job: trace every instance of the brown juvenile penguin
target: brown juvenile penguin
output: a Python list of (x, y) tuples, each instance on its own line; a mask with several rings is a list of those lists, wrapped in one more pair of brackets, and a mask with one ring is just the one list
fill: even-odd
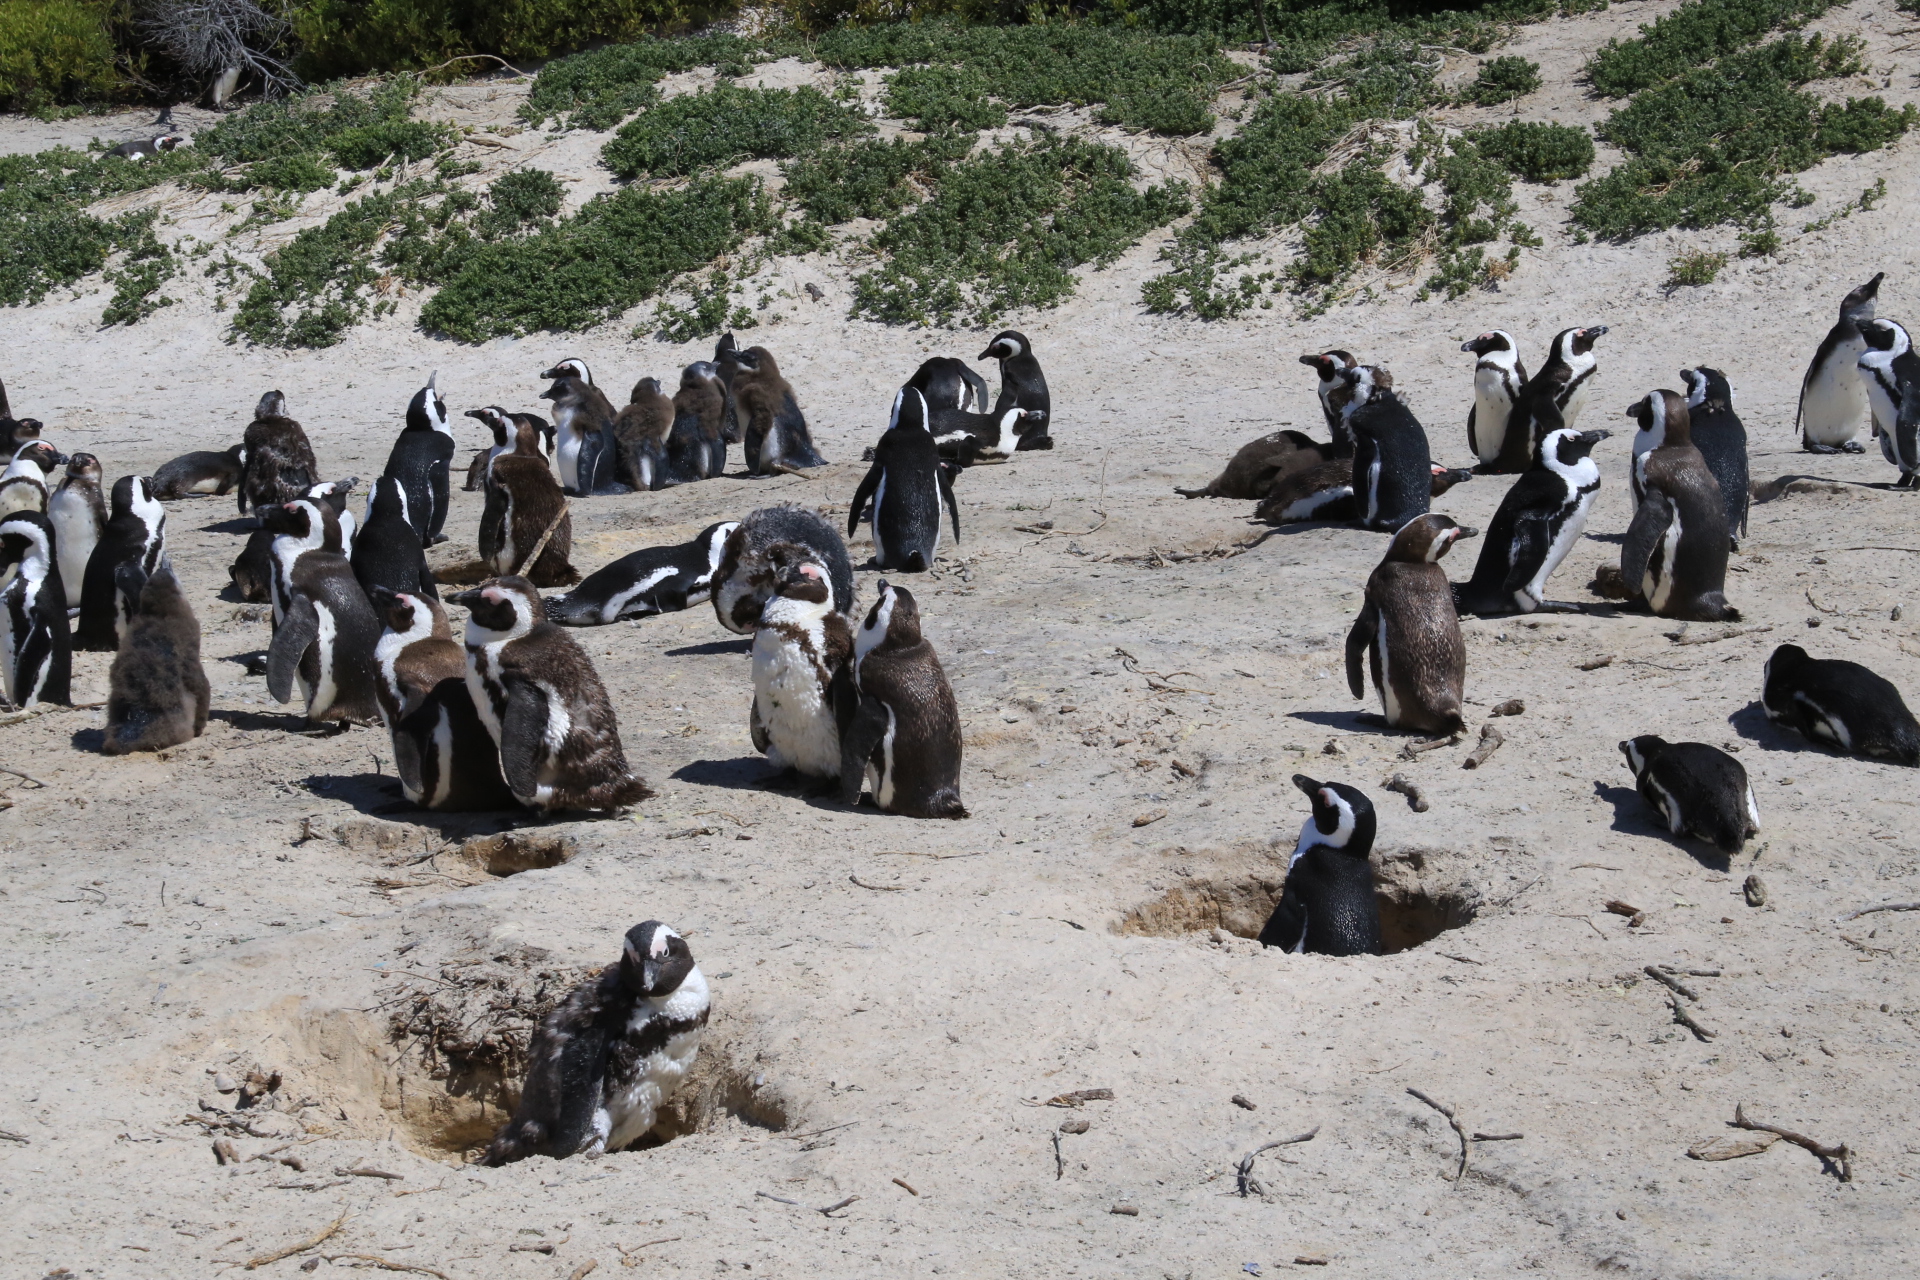
[(1359, 517), (1353, 494), (1351, 458), (1324, 461), (1276, 480), (1271, 486), (1268, 494), (1255, 509), (1255, 518), (1273, 524), (1304, 521), (1353, 521)]
[(637, 381), (632, 390), (629, 404), (621, 409), (615, 419), (614, 430), (617, 446), (620, 478), (639, 492), (659, 488), (668, 440), (676, 417), (675, 401), (666, 396), (659, 378), (645, 377)]
[(375, 649), (379, 709), (390, 734), (403, 793), (413, 804), (439, 811), (489, 811), (515, 808), (516, 803), (501, 774), (498, 751), (474, 704), (466, 680), (466, 653), (453, 639), (444, 609), (431, 598), (376, 587), (371, 602), (385, 629)]
[(1437, 563), (1455, 541), (1472, 534), (1448, 517), (1428, 513), (1410, 520), (1396, 532), (1383, 559), (1368, 580), (1364, 605), (1346, 640), (1347, 674), (1353, 697), (1364, 698), (1363, 656), (1369, 661), (1374, 684), (1381, 694), (1388, 726), (1438, 735), (1460, 732), (1466, 653), (1446, 572)]
[(654, 489), (718, 477), (725, 472), (727, 446), (725, 432), (729, 394), (714, 364), (697, 361), (684, 368), (679, 388), (672, 400), (672, 421), (653, 475)]
[[(514, 452), (494, 457), (478, 539), (481, 558), (499, 575), (523, 574), (539, 587), (569, 586), (580, 579), (570, 562), (572, 518), (567, 499), (539, 447), (539, 432), (529, 423), (518, 423)], [(547, 542), (531, 568), (525, 562), (545, 537)]]
[(466, 630), (466, 677), (471, 700), (498, 749), (503, 777), (519, 803), (540, 810), (616, 810), (651, 797), (652, 790), (630, 770), (624, 755), (614, 711), (589, 656), (564, 629), (546, 620), (539, 593), (525, 577), (498, 577), (449, 598), (472, 612)]
[(1670, 390), (1655, 390), (1625, 411), (1645, 432), (1659, 437), (1660, 443), (1634, 459), (1634, 478), (1642, 496), (1621, 548), (1621, 577), (1630, 599), (1641, 599), (1655, 615), (1695, 621), (1737, 621), (1741, 615), (1725, 600), (1724, 589), (1730, 547), (1724, 496), (1701, 452), (1691, 442), (1689, 410), (1684, 397)]
[(910, 592), (881, 580), (877, 601), (854, 636), (849, 679), (836, 688), (841, 732), (841, 799), (856, 804), (865, 783), (880, 810), (917, 818), (967, 818), (959, 790), (962, 757), (962, 733), (956, 700), (932, 645), (922, 637), (916, 601)]
[(760, 476), (825, 465), (825, 460), (817, 451), (791, 385), (782, 376), (772, 354), (763, 347), (756, 346), (737, 352), (738, 370), (731, 379), (731, 389), (744, 438), (744, 449), (749, 474)]
[(1325, 460), (1320, 446), (1303, 432), (1287, 429), (1269, 434), (1242, 446), (1217, 477), (1201, 488), (1174, 487), (1176, 493), (1187, 498), (1210, 497), (1257, 500), (1266, 498), (1277, 480)]
[(195, 451), (177, 457), (162, 465), (153, 475), (156, 498), (166, 501), (196, 496), (224, 496), (242, 479), (245, 463), (245, 445), (237, 444), (224, 451)]
[(156, 572), (148, 576), (137, 561), (122, 562), (116, 569), (116, 585), (125, 597), (130, 624), (111, 667), (106, 731), (101, 750), (108, 755), (159, 750), (192, 740), (204, 731), (210, 704), (210, 686), (201, 662), (201, 628), (167, 560), (162, 559)]
[(301, 425), (286, 415), (286, 398), (278, 389), (264, 394), (256, 407), (254, 421), (246, 428), (242, 443), (243, 469), (237, 489), (239, 513), (246, 514), (250, 507), (268, 507), (302, 499), (320, 478), (312, 447)]

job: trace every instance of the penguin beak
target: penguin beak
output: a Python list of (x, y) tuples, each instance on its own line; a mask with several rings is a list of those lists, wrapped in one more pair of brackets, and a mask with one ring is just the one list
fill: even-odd
[(1604, 325), (1590, 326), (1583, 328), (1582, 334), (1590, 340), (1603, 336), (1609, 332), (1609, 327)]
[(1293, 775), (1292, 782), (1299, 790), (1310, 798), (1315, 797), (1323, 784), (1304, 775)]
[(1480, 531), (1475, 527), (1460, 525), (1454, 531), (1454, 540), (1458, 541), (1478, 537)]
[(480, 600), (481, 592), (477, 589), (470, 589), (445, 597), (445, 603), (452, 604), (471, 609)]
[(1582, 433), (1582, 439), (1591, 447), (1595, 446), (1600, 442), (1611, 437), (1612, 432), (1604, 429), (1597, 429)]

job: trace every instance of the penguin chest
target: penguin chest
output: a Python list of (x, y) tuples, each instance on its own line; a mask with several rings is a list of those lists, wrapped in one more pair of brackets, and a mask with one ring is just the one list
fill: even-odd
[(1551, 540), (1541, 561), (1523, 592), (1530, 599), (1520, 601), (1523, 611), (1530, 612), (1545, 600), (1545, 584), (1569, 553), (1582, 534), (1599, 483), (1597, 473), (1590, 484), (1582, 485), (1574, 494), (1571, 501), (1550, 519)]
[(19, 670), (20, 657), (30, 638), (33, 625), (31, 591), (23, 576), (17, 574), (0, 595), (0, 680), (9, 699), (17, 705), (26, 705), (22, 695), (23, 676), (30, 678), (30, 674)]
[(818, 655), (825, 648), (799, 623), (780, 623), (757, 631), (754, 648), (755, 705), (769, 740), (767, 756), (777, 767), (790, 767), (815, 776), (838, 776), (840, 764), (838, 732), (828, 695), (828, 676)]
[(645, 1136), (655, 1126), (660, 1108), (676, 1093), (696, 1060), (704, 1028), (697, 1026), (668, 1035), (660, 1047), (647, 1049), (650, 1025), (658, 1015), (642, 1008), (633, 1015), (626, 1032), (626, 1042), (646, 1050), (631, 1056), (615, 1053), (603, 1085), (602, 1105), (595, 1117), (595, 1130), (604, 1136), (604, 1150), (621, 1150)]
[(871, 528), (876, 560), (883, 565), (888, 563), (884, 542), (883, 513), (886, 509), (888, 474), (883, 470), (876, 488), (873, 501)]
[(1842, 443), (1856, 435), (1861, 417), (1869, 412), (1864, 375), (1857, 369), (1857, 360), (1866, 348), (1863, 340), (1855, 338), (1837, 344), (1826, 360), (1812, 370), (1803, 390), (1801, 405), (1802, 428), (1807, 438), (1816, 443), (1834, 445)]
[(329, 604), (322, 600), (313, 600), (313, 606), (317, 621), (317, 635), (299, 666), (296, 679), (306, 700), (308, 717), (315, 717), (330, 709), (339, 694), (336, 644), (339, 630), (337, 618)]
[(1395, 685), (1395, 676), (1389, 645), (1389, 629), (1384, 609), (1376, 626), (1375, 653), (1378, 666), (1376, 681), (1382, 696), (1385, 715), (1389, 725), (1398, 725), (1401, 720), (1402, 709)]
[(556, 458), (561, 484), (568, 489), (579, 490), (579, 464), (584, 440), (571, 430), (563, 428), (556, 453)]
[[(678, 572), (673, 566), (664, 566), (647, 572), (630, 585), (615, 593), (601, 609), (603, 623), (610, 623), (623, 619), (647, 616), (661, 612), (659, 604), (649, 593), (662, 584), (675, 577)], [(695, 602), (689, 593), (689, 603)]]
[(1507, 371), (1496, 366), (1486, 366), (1476, 370), (1473, 427), (1475, 453), (1484, 463), (1491, 463), (1499, 456), (1512, 406)]
[[(1892, 369), (1861, 370), (1860, 379), (1864, 386), (1873, 424), (1873, 432), (1883, 440), (1883, 449), (1887, 448), (1887, 442), (1894, 434), (1899, 412), (1900, 397)], [(1889, 460), (1897, 460), (1889, 450)]]
[(505, 706), (505, 685), (501, 672), (501, 651), (507, 641), (498, 641), (470, 648), (467, 675), (468, 690), (477, 713), (497, 745), (503, 736), (502, 719)]

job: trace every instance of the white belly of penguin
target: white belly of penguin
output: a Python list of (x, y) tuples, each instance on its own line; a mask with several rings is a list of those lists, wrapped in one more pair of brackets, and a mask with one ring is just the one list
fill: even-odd
[(769, 739), (767, 757), (776, 767), (797, 769), (814, 776), (831, 777), (839, 774), (840, 756), (836, 722), (809, 655), (770, 628), (756, 635), (754, 650), (755, 693), (761, 720)]
[(76, 607), (80, 602), (86, 564), (97, 538), (91, 512), (76, 497), (63, 501), (57, 496), (50, 502), (49, 517), (55, 532), (54, 542), (67, 606)]
[(1548, 580), (1569, 553), (1581, 535), (1592, 500), (1590, 493), (1565, 519), (1548, 548), (1545, 556), (1533, 579), (1516, 596), (1516, 604), (1525, 612), (1532, 612), (1546, 599), (1545, 588)]
[(890, 704), (886, 708), (887, 725), (880, 743), (881, 763), (876, 765), (870, 761), (867, 766), (867, 782), (877, 806), (883, 810), (891, 810), (896, 792), (896, 779), (894, 753), (898, 718)]
[[(446, 801), (450, 792), (453, 767), (453, 746), (450, 717), (445, 708), (440, 707), (431, 742), (435, 765), (431, 794), (423, 801), (426, 807), (434, 809)], [(422, 803), (419, 796), (408, 796), (414, 803)]]
[[(8, 699), (18, 705), (25, 705), (17, 688), (16, 664), (18, 652), (25, 642), (32, 623), (25, 613), (20, 587), (17, 580), (8, 589), (0, 610), (0, 663), (4, 664), (0, 674)], [(16, 634), (16, 623), (19, 623), (20, 634)]]
[(583, 440), (575, 435), (567, 427), (563, 426), (561, 440), (558, 447), (556, 459), (562, 485), (569, 489), (578, 489), (578, 462)]
[(1663, 533), (1642, 582), (1642, 593), (1655, 613), (1665, 607), (1670, 599), (1674, 580), (1675, 558), (1681, 541), (1682, 527), (1679, 511), (1676, 506), (1667, 528)]
[[(602, 609), (601, 614), (603, 623), (611, 623), (622, 618), (622, 612), (631, 601), (676, 574), (677, 570), (670, 565), (655, 570), (629, 588), (614, 595)], [(643, 603), (633, 616), (648, 616), (660, 611), (651, 601)], [(694, 603), (690, 594), (689, 603)]]
[(1841, 343), (1807, 386), (1802, 401), (1802, 427), (1807, 438), (1815, 443), (1833, 445), (1845, 443), (1857, 434), (1862, 419), (1869, 414), (1869, 406), (1863, 378), (1857, 369), (1858, 357), (1866, 348), (1862, 340)]
[[(606, 1134), (605, 1150), (617, 1152), (644, 1137), (655, 1126), (660, 1108), (677, 1090), (695, 1061), (703, 1032), (698, 1028), (670, 1037), (664, 1049), (638, 1062), (635, 1078), (616, 1085), (609, 1081), (600, 1111), (595, 1118), (595, 1129)], [(650, 1015), (648, 1010), (637, 1011), (627, 1031), (631, 1036)]]
[(1395, 691), (1390, 667), (1386, 620), (1383, 615), (1377, 623), (1376, 642), (1380, 665), (1380, 687), (1386, 718), (1390, 725), (1399, 725), (1401, 716), (1401, 709)]
[(300, 679), (309, 717), (321, 715), (330, 708), (338, 693), (333, 661), (334, 643), (337, 633), (337, 624), (329, 608), (316, 600), (313, 604), (318, 622), (318, 630), (314, 643), (319, 669), (319, 678), (315, 685), (308, 687), (304, 679)]
[(1491, 463), (1499, 454), (1512, 406), (1505, 393), (1505, 372), (1496, 368), (1476, 372), (1476, 400), (1474, 418), (1474, 441), (1477, 455), (1482, 462)]

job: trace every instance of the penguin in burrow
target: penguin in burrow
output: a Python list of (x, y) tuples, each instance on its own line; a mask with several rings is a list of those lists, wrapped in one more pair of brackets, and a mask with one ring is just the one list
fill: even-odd
[(681, 610), (708, 601), (730, 538), (741, 522), (723, 521), (709, 526), (687, 544), (639, 549), (592, 573), (565, 596), (547, 597), (543, 602), (547, 619), (566, 626), (597, 626)]
[(109, 672), (110, 687), (102, 752), (111, 755), (160, 750), (193, 740), (204, 732), (210, 708), (210, 686), (201, 659), (201, 627), (167, 558), (163, 557), (154, 573), (148, 576), (136, 561), (123, 561), (116, 569), (116, 584), (131, 622)]
[(881, 811), (917, 818), (963, 819), (969, 816), (959, 791), (963, 751), (962, 730), (956, 699), (933, 647), (922, 634), (917, 604), (910, 591), (880, 580), (876, 602), (853, 637), (848, 677), (835, 687), (836, 719), (841, 739), (840, 796), (844, 803), (857, 804), (864, 785)]
[(1744, 767), (1730, 755), (1710, 745), (1696, 742), (1670, 743), (1655, 735), (1641, 735), (1619, 743), (1627, 768), (1634, 774), (1639, 795), (1660, 815), (1671, 834), (1704, 840), (1729, 857), (1742, 853), (1747, 840), (1760, 832), (1759, 817), (1753, 792)]
[(129, 475), (118, 478), (113, 487), (110, 517), (88, 559), (84, 573), (78, 622), (74, 637), (75, 647), (87, 651), (116, 652), (128, 625), (115, 575), (119, 564), (132, 560), (150, 577), (166, 550), (166, 516), (164, 506), (153, 497), (149, 478)]
[(774, 593), (764, 607), (753, 642), (753, 695), (749, 723), (750, 739), (776, 769), (794, 772), (817, 783), (839, 783), (842, 754), (836, 707), (835, 681), (843, 679), (853, 643), (848, 618), (834, 610), (828, 570), (806, 546), (782, 543), (769, 548), (768, 557), (774, 578)]
[(1507, 424), (1521, 387), (1529, 381), (1513, 335), (1507, 331), (1495, 330), (1483, 333), (1462, 344), (1461, 350), (1477, 355), (1474, 376), (1474, 402), (1469, 411), (1467, 429), (1469, 446), (1479, 460), (1475, 470), (1483, 474), (1496, 465), (1502, 451)]
[(835, 613), (850, 614), (855, 602), (855, 581), (848, 549), (835, 527), (814, 510), (788, 505), (755, 509), (729, 537), (711, 596), (719, 622), (731, 632), (753, 635), (765, 605), (775, 594), (775, 573), (769, 551), (783, 542), (805, 546), (817, 562), (827, 567)]
[(245, 515), (250, 508), (278, 505), (304, 497), (320, 478), (312, 447), (301, 425), (287, 415), (285, 394), (277, 390), (264, 394), (255, 408), (255, 417), (243, 434), (243, 473), (236, 491), (239, 513)]
[(1579, 612), (1579, 606), (1550, 601), (1545, 594), (1547, 581), (1580, 539), (1600, 484), (1599, 470), (1590, 456), (1593, 448), (1612, 433), (1603, 430), (1584, 432), (1559, 429), (1542, 441), (1533, 466), (1512, 483), (1488, 528), (1471, 580), (1453, 587), (1457, 611), (1487, 617), (1540, 611)]
[(1691, 442), (1687, 401), (1672, 391), (1658, 389), (1635, 403), (1626, 411), (1646, 431), (1657, 423), (1661, 442), (1633, 462), (1641, 496), (1622, 545), (1620, 571), (1629, 596), (1641, 599), (1655, 615), (1695, 621), (1738, 621), (1741, 614), (1725, 600), (1724, 589), (1730, 544), (1724, 495), (1699, 450)]
[(12, 461), (0, 475), (0, 517), (15, 511), (32, 511), (44, 514), (48, 509), (53, 473), (68, 462), (68, 458), (46, 441), (35, 440), (21, 446)]
[(1345, 641), (1348, 684), (1355, 699), (1365, 697), (1364, 659), (1382, 699), (1387, 726), (1432, 735), (1452, 735), (1461, 732), (1466, 653), (1449, 582), (1438, 562), (1455, 542), (1474, 533), (1444, 515), (1426, 514), (1409, 521), (1396, 532), (1382, 561), (1369, 577), (1361, 610)]
[(76, 610), (81, 604), (86, 565), (107, 524), (108, 514), (102, 491), (103, 468), (94, 454), (82, 452), (69, 456), (65, 478), (49, 499), (47, 515), (55, 533), (55, 545), (68, 607)]
[(961, 359), (950, 357), (933, 357), (925, 360), (906, 385), (921, 392), (930, 410), (948, 408), (977, 413), (986, 413), (988, 408), (988, 389), (985, 380)]
[(1356, 366), (1341, 372), (1346, 397), (1335, 393), (1342, 419), (1356, 444), (1352, 464), (1354, 496), (1360, 522), (1367, 528), (1392, 532), (1430, 509), (1434, 476), (1428, 440), (1419, 421), (1394, 394), (1392, 374), (1375, 366)]
[(224, 451), (194, 451), (171, 459), (154, 472), (153, 479), (156, 497), (164, 502), (198, 496), (224, 496), (240, 483), (245, 469), (245, 445), (237, 444)]
[(1920, 353), (1914, 352), (1908, 331), (1894, 321), (1871, 319), (1860, 322), (1861, 334), (1867, 348), (1857, 360), (1873, 418), (1873, 432), (1887, 461), (1898, 468), (1901, 476), (1891, 487), (1906, 490), (1920, 489)]
[(1026, 335), (1008, 329), (995, 336), (978, 358), (999, 360), (1002, 383), (992, 412), (997, 416), (1012, 408), (1024, 410), (1023, 429), (1018, 432), (1017, 451), (1052, 449), (1050, 392), (1040, 365)]
[(383, 629), (375, 648), (377, 702), (392, 744), (402, 792), (408, 801), (428, 810), (463, 812), (512, 810), (518, 805), (502, 777), (498, 749), (474, 705), (466, 678), (466, 652), (452, 637), (446, 613), (436, 599), (375, 586), (369, 600)]
[(943, 502), (951, 517), (956, 543), (960, 539), (956, 501), (950, 477), (927, 425), (927, 405), (921, 392), (909, 386), (896, 393), (889, 427), (876, 446), (873, 464), (857, 488), (849, 510), (847, 537), (853, 537), (870, 501), (875, 560), (880, 569), (922, 573), (933, 566), (940, 539), (941, 509)]
[(1369, 857), (1376, 832), (1376, 814), (1369, 798), (1349, 784), (1317, 781), (1305, 775), (1293, 775), (1293, 784), (1311, 799), (1312, 813), (1302, 826), (1290, 860), (1280, 900), (1257, 938), (1263, 945), (1287, 952), (1341, 956), (1382, 954), (1383, 943)]
[(1751, 498), (1747, 434), (1734, 406), (1734, 394), (1723, 371), (1702, 366), (1679, 371), (1686, 388), (1690, 437), (1715, 478), (1724, 498), (1731, 549), (1738, 550), (1739, 539), (1746, 534)]
[(406, 484), (399, 478), (388, 474), (375, 481), (349, 557), (356, 578), (371, 601), (376, 588), (419, 595), (434, 601), (438, 599), (435, 579), (427, 564), (418, 525), (410, 518), (410, 496)]
[(404, 491), (406, 515), (423, 547), (447, 540), (443, 530), (450, 506), (450, 469), (455, 447), (447, 404), (437, 389), (437, 370), (409, 402), (404, 425), (391, 450), (382, 477), (396, 480)]
[(306, 499), (260, 510), (263, 525), (275, 532), (275, 627), (267, 658), (268, 691), (280, 704), (288, 704), (298, 691), (310, 724), (335, 723), (343, 730), (351, 723), (371, 723), (379, 717), (374, 651), (382, 629), (347, 557), (339, 552), (338, 518), (322, 500)]
[(16, 511), (0, 519), (0, 641), (0, 682), (12, 707), (25, 708), (41, 702), (67, 705), (71, 700), (71, 644), (66, 599), (55, 548), (55, 533), (46, 516), (36, 511)]
[(1815, 659), (1798, 645), (1782, 644), (1770, 655), (1763, 672), (1763, 707), (1770, 721), (1799, 733), (1808, 740), (1846, 754), (1891, 761), (1905, 766), (1920, 766), (1920, 728), (1896, 686), (1864, 665), (1847, 660)]
[(1875, 317), (1878, 289), (1886, 273), (1878, 272), (1868, 281), (1850, 291), (1840, 303), (1838, 319), (1820, 342), (1804, 376), (1795, 419), (1803, 450), (1810, 453), (1863, 452), (1863, 445), (1856, 437), (1863, 422), (1870, 422), (1871, 410), (1858, 362), (1867, 349), (1859, 324)]

